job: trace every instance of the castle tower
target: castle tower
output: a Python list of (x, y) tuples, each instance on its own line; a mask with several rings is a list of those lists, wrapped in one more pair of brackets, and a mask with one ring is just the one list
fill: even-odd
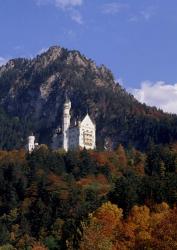
[(69, 133), (70, 121), (71, 117), (70, 115), (71, 103), (69, 99), (67, 97), (66, 100), (64, 104), (63, 117), (63, 149), (66, 151), (68, 151), (69, 139)]
[(35, 136), (32, 135), (28, 137), (28, 140), (27, 149), (30, 154), (35, 148)]

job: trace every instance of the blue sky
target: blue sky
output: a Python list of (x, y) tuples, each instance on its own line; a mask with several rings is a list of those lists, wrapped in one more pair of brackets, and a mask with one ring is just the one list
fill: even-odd
[[(71, 49), (75, 49), (79, 50), (88, 57), (94, 59), (98, 65), (103, 63), (112, 70), (116, 80), (118, 80), (141, 101), (153, 105), (161, 107), (165, 110), (172, 112), (177, 112), (177, 8), (177, 0), (0, 0), (0, 64), (9, 58), (22, 57), (29, 57), (34, 56), (52, 45), (59, 45)], [(172, 94), (174, 101), (169, 104), (172, 100), (167, 94), (167, 89)], [(156, 94), (153, 100), (151, 93), (156, 90)], [(161, 92), (162, 99), (159, 98), (159, 89)], [(170, 108), (167, 108), (167, 101)]]

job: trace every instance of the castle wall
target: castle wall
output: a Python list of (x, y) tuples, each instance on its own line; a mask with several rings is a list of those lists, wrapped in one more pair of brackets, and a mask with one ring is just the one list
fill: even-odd
[(79, 144), (81, 148), (91, 149), (95, 149), (96, 145), (95, 144), (95, 133), (96, 131), (95, 126), (88, 115), (86, 115), (86, 116), (83, 120), (80, 125), (80, 129)]
[(79, 128), (77, 127), (72, 127), (74, 128), (70, 128), (69, 131), (69, 149), (75, 149), (79, 147), (79, 135), (80, 137), (79, 132)]
[(52, 140), (52, 149), (55, 150), (56, 150), (63, 147), (63, 134), (54, 134)]

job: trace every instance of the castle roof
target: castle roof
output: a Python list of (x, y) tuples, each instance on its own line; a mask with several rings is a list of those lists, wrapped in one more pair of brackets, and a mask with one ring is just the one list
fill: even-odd
[(70, 99), (69, 98), (67, 92), (65, 95), (65, 103), (71, 103)]
[(94, 127), (95, 125), (95, 124), (90, 117), (88, 113), (80, 120), (79, 121), (78, 119), (76, 124), (74, 123), (73, 122), (70, 126), (70, 129), (79, 127), (80, 123), (82, 126), (84, 123), (88, 123), (88, 122), (93, 124)]

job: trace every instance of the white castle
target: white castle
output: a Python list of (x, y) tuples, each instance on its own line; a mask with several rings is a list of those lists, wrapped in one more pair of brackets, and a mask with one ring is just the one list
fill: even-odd
[[(82, 121), (78, 121), (76, 125), (76, 122), (72, 127), (70, 123), (71, 119), (70, 111), (71, 109), (71, 101), (67, 98), (64, 104), (63, 114), (62, 131), (59, 127), (53, 136), (52, 143), (52, 149), (57, 150), (55, 149), (63, 148), (66, 152), (70, 149), (71, 150), (79, 148), (83, 149), (84, 148), (88, 150), (90, 149), (92, 150), (96, 148), (96, 126), (93, 122), (88, 114), (86, 115)], [(39, 147), (39, 144), (35, 142), (35, 136), (31, 134), (28, 138), (28, 141), (26, 147), (26, 149), (30, 154), (34, 149)]]
[(59, 127), (56, 131), (53, 137), (52, 144), (52, 148), (55, 149), (62, 148), (66, 151), (75, 149), (80, 148), (84, 149), (82, 148), (88, 149), (86, 150), (92, 149), (92, 150), (96, 148), (96, 126), (93, 122), (88, 114), (86, 115), (82, 121), (79, 121), (73, 125), (72, 127), (70, 123), (71, 119), (70, 111), (71, 109), (71, 102), (67, 97), (66, 100), (64, 104), (63, 114), (62, 131)]

